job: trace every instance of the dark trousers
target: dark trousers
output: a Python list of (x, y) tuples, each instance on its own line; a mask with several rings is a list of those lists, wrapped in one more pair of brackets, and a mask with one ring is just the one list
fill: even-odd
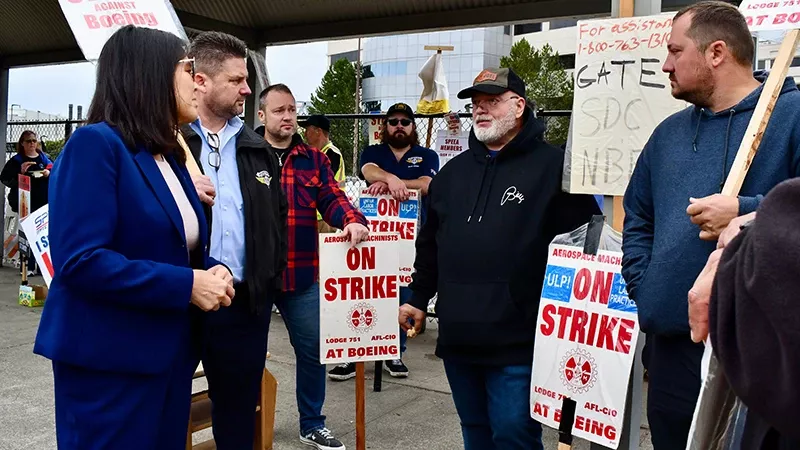
[(136, 449), (173, 450), (185, 448), (186, 437), (191, 401), (191, 380), (194, 369), (187, 352), (176, 357), (175, 365), (166, 373), (153, 375), (105, 372), (57, 362), (53, 362), (57, 447), (61, 450), (132, 450)]
[(646, 335), (646, 343), (643, 353), (643, 363), (648, 372), (648, 392), (647, 415), (651, 432), (651, 438), (654, 450), (662, 450), (685, 449), (701, 385), (700, 374), (700, 365), (704, 349), (703, 344), (694, 344), (687, 332), (686, 336), (664, 336), (650, 334)]
[(219, 450), (236, 450), (251, 449), (254, 443), (255, 421), (255, 413), (263, 370), (265, 366), (267, 346), (267, 337), (271, 310), (266, 306), (259, 316), (251, 312), (247, 287), (243, 285), (237, 285), (235, 297), (230, 306), (206, 314), (203, 330), (204, 344), (202, 361), (209, 387), (209, 396), (212, 402), (212, 418), (214, 439)]

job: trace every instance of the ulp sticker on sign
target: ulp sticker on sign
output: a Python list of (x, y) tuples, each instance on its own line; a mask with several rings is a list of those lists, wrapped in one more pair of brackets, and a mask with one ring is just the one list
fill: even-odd
[(372, 196), (364, 189), (359, 199), (359, 209), (367, 219), (371, 233), (378, 233), (395, 232), (399, 234), (400, 244), (400, 282), (403, 287), (407, 286), (411, 281), (411, 277), (415, 256), (415, 242), (418, 231), (420, 208), (420, 195), (418, 190), (411, 190), (409, 199), (403, 202), (399, 202), (388, 195)]
[(628, 298), (625, 282), (621, 275), (621, 252), (600, 250), (597, 255), (584, 254), (581, 247), (551, 244), (544, 280), (537, 322), (531, 393), (531, 417), (548, 426), (558, 428), (561, 417), (561, 406), (565, 396), (575, 400), (576, 406), (573, 435), (612, 448), (617, 448), (622, 430), (627, 389), (639, 332), (636, 305)]

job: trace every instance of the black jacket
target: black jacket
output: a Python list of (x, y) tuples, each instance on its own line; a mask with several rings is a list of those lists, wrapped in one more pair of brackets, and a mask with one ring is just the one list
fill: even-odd
[[(247, 285), (252, 312), (262, 313), (271, 295), (280, 290), (282, 277), (287, 264), (288, 241), (287, 226), (288, 204), (280, 183), (281, 170), (275, 155), (269, 151), (267, 141), (245, 125), (237, 138), (236, 146), (240, 185), (242, 192), (245, 223), (245, 262), (244, 279)], [(202, 139), (191, 127), (187, 126), (181, 129), (185, 139), (199, 167), (203, 170), (199, 158), (202, 147)], [(204, 205), (209, 231), (211, 230), (212, 218), (211, 206)]]
[(471, 132), (469, 140), (469, 149), (447, 163), (433, 180), (429, 189), (430, 207), (428, 217), (417, 239), (415, 269), (411, 286), (413, 306), (425, 311), (429, 299), (438, 292), (436, 309), (439, 325), (437, 356), (467, 363), (498, 365), (530, 364), (532, 360), (536, 321), (549, 244), (556, 235), (570, 231), (590, 221), (592, 215), (601, 213), (593, 197), (586, 195), (571, 195), (561, 191), (564, 151), (543, 141), (544, 126), (526, 109), (523, 129), (495, 158), (491, 158), (486, 148)]

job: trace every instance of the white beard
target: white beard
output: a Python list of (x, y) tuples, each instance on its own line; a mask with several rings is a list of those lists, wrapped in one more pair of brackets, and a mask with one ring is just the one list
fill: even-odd
[(516, 112), (515, 108), (510, 108), (506, 116), (500, 119), (495, 119), (488, 115), (482, 115), (476, 116), (475, 121), (476, 122), (480, 120), (491, 120), (491, 126), (488, 128), (473, 127), (474, 132), (478, 140), (486, 144), (492, 144), (499, 141), (516, 126)]

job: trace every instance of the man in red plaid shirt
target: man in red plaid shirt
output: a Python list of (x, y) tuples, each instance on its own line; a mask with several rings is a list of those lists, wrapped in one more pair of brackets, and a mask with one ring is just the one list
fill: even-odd
[(325, 418), (321, 412), (325, 397), (326, 379), (325, 367), (319, 363), (319, 266), (317, 209), (328, 224), (342, 230), (354, 246), (367, 238), (369, 232), (366, 219), (348, 200), (346, 195), (339, 187), (332, 171), (328, 157), (316, 149), (309, 147), (296, 132), (297, 126), (296, 102), (289, 88), (282, 84), (275, 84), (264, 90), (260, 96), (259, 118), (264, 124), (264, 138), (276, 155), (282, 168), (281, 184), (288, 199), (288, 263), (283, 282), (283, 293), (276, 298), (275, 302), (286, 324), (297, 359), (296, 391), (300, 420), (300, 440), (321, 450), (344, 449), (344, 445), (325, 427)]

